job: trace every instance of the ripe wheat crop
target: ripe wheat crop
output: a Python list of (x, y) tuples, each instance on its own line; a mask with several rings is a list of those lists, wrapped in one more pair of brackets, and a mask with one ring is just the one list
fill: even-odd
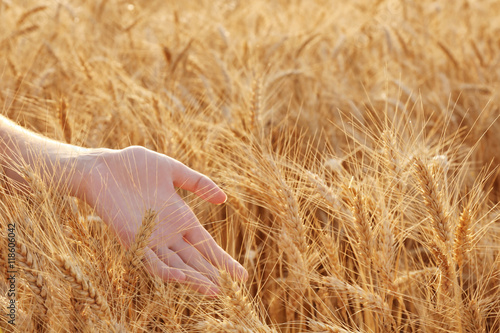
[[(133, 245), (127, 252), (95, 213), (83, 203), (43, 185), (36, 170), (25, 170), (24, 175), (32, 189), (29, 193), (12, 191), (12, 182), (2, 173), (0, 194), (0, 329), (5, 332), (369, 332), (500, 332), (500, 273), (499, 183), (496, 171), (500, 156), (499, 31), (500, 2), (491, 0), (424, 1), (229, 0), (197, 1), (45, 0), (0, 0), (0, 100), (3, 114), (35, 132), (65, 142), (86, 147), (122, 148), (137, 144), (173, 157), (212, 178), (229, 195), (226, 204), (215, 206), (181, 190), (181, 194), (216, 241), (249, 271), (249, 281), (240, 284), (221, 272), (221, 296), (209, 299), (175, 283), (166, 283), (148, 274), (141, 262), (156, 212), (148, 211)], [(8, 223), (16, 223), (17, 285), (17, 325), (8, 323)]]

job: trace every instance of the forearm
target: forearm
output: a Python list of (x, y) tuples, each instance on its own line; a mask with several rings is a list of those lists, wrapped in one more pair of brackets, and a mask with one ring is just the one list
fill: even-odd
[(22, 185), (26, 185), (26, 182), (20, 173), (22, 165), (27, 165), (38, 173), (46, 184), (59, 189), (66, 189), (70, 195), (81, 197), (84, 191), (83, 190), (87, 168), (91, 167), (92, 161), (98, 153), (96, 150), (83, 148), (49, 139), (25, 129), (4, 117), (0, 115), (0, 162), (4, 169), (6, 176), (14, 180)]

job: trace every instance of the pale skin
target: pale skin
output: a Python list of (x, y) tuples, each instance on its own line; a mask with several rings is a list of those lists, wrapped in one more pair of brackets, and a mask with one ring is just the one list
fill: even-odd
[(15, 164), (25, 163), (35, 169), (42, 164), (46, 166), (40, 169), (41, 178), (47, 185), (65, 190), (71, 195), (84, 201), (91, 206), (118, 238), (124, 247), (128, 248), (133, 241), (147, 209), (151, 209), (158, 213), (156, 227), (150, 239), (143, 262), (147, 271), (168, 282), (176, 281), (185, 284), (197, 292), (213, 297), (219, 293), (217, 279), (220, 269), (227, 270), (235, 279), (246, 280), (248, 276), (247, 271), (217, 244), (213, 238), (200, 223), (192, 211), (176, 192), (176, 188), (181, 188), (192, 192), (213, 204), (223, 204), (227, 199), (226, 195), (213, 181), (176, 160), (167, 156), (138, 146), (134, 146), (119, 150), (83, 148), (52, 140), (28, 131), (0, 115), (0, 160), (7, 176), (17, 182), (21, 186), (26, 183), (16, 170)]

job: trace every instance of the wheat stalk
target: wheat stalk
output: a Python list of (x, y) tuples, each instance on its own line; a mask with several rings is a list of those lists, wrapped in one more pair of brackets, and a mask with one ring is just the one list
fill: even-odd
[(62, 128), (64, 139), (67, 143), (71, 143), (72, 135), (72, 130), (68, 117), (68, 106), (65, 100), (61, 98), (59, 108), (59, 120), (61, 128)]
[(17, 20), (16, 25), (19, 27), (31, 16), (48, 8), (46, 7), (48, 6), (42, 5), (38, 6), (34, 6), (36, 7), (30, 9), (23, 13), (19, 19)]

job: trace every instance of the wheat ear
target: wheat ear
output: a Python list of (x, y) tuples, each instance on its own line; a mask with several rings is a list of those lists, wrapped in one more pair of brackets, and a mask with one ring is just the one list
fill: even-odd
[(47, 301), (49, 293), (47, 289), (47, 283), (39, 270), (40, 266), (36, 257), (26, 246), (27, 245), (16, 242), (17, 256), (17, 263), (22, 269), (24, 279), (27, 281), (30, 288), (34, 295), (36, 301), (35, 312), (42, 327), (48, 312)]
[(56, 264), (60, 269), (65, 279), (70, 285), (72, 290), (75, 310), (80, 313), (83, 311), (85, 305), (88, 305), (95, 313), (100, 320), (113, 324), (114, 323), (109, 306), (105, 298), (102, 297), (99, 292), (82, 272), (79, 267), (72, 262), (68, 257), (60, 255), (56, 257)]
[(252, 307), (252, 304), (244, 294), (242, 290), (236, 282), (232, 281), (229, 275), (226, 271), (221, 271), (220, 278), (221, 289), (224, 294), (224, 304), (225, 302), (229, 322), (240, 323), (244, 323), (246, 327), (251, 327), (259, 332), (271, 332), (271, 329), (260, 320)]
[(336, 277), (340, 279), (344, 276), (345, 267), (343, 267), (339, 257), (339, 244), (335, 241), (331, 235), (325, 232), (323, 235), (322, 243), (324, 247), (326, 254), (325, 258), (329, 263), (331, 267), (328, 271)]
[(327, 185), (323, 179), (322, 179), (316, 174), (310, 171), (306, 170), (306, 175), (310, 183), (314, 185), (315, 188), (320, 195), (328, 205), (330, 207), (334, 208), (338, 208), (338, 203), (339, 201), (337, 195), (333, 191), (331, 187)]
[(387, 303), (378, 295), (367, 291), (358, 286), (354, 286), (347, 283), (334, 277), (328, 277), (324, 279), (324, 281), (327, 287), (340, 294), (344, 294), (357, 299), (361, 300), (367, 309), (377, 313), (380, 315), (385, 328), (392, 331), (396, 328), (396, 324), (394, 318), (392, 317), (391, 310)]
[(449, 218), (449, 214), (446, 210), (434, 179), (428, 167), (419, 159), (415, 157), (414, 164), (421, 192), (427, 211), (431, 218), (433, 228), (442, 243), (448, 246), (451, 244), (452, 238), (452, 233)]
[(473, 216), (473, 213), (469, 205), (466, 205), (463, 209), (460, 215), (459, 222), (455, 232), (454, 249), (454, 259), (460, 269), (463, 265), (465, 257), (471, 249), (471, 231), (470, 229)]
[(467, 305), (465, 312), (466, 316), (462, 319), (467, 319), (466, 323), (468, 324), (469, 330), (470, 332), (481, 333), (486, 333), (486, 328), (485, 321), (486, 317), (484, 311), (480, 306), (476, 300), (471, 300)]
[(124, 260), (125, 276), (130, 277), (136, 269), (140, 267), (141, 260), (143, 259), (145, 253), (151, 236), (156, 226), (156, 221), (157, 213), (153, 210), (147, 209), (142, 220), (142, 223), (135, 237), (134, 241), (126, 252)]
[(239, 322), (235, 322), (230, 320), (225, 319), (221, 320), (212, 318), (210, 318), (205, 321), (198, 323), (197, 327), (196, 327), (199, 331), (211, 333), (225, 333), (229, 332), (234, 333), (245, 333), (264, 332), (261, 330), (256, 330), (254, 327), (250, 328)]
[(241, 290), (236, 282), (232, 281), (228, 273), (224, 271), (221, 271), (220, 276), (220, 281), (222, 289), (225, 295), (225, 303), (230, 307), (232, 312), (237, 318), (242, 319), (250, 319), (253, 321), (260, 323), (260, 320), (256, 317), (251, 305), (243, 294)]
[(427, 285), (433, 276), (437, 275), (439, 269), (435, 267), (428, 267), (418, 270), (411, 271), (395, 279), (394, 283), (397, 289), (398, 290), (402, 291), (409, 288), (414, 284), (420, 284)]
[[(38, 333), (39, 331), (35, 326), (31, 316), (27, 314), (24, 310), (18, 308), (16, 311), (16, 318), (14, 324), (8, 322), (9, 318), (2, 311), (2, 315), (0, 318), (0, 332), (23, 332), (21, 333), (30, 332), (34, 332)], [(0, 295), (0, 306), (2, 310), (6, 308), (10, 302), (10, 300), (2, 295)]]
[(367, 214), (365, 201), (363, 195), (353, 187), (347, 189), (349, 197), (350, 209), (352, 213), (354, 225), (357, 236), (357, 241), (355, 244), (359, 260), (365, 263), (366, 270), (370, 268), (372, 263), (373, 241), (373, 234), (372, 227)]
[(143, 217), (142, 222), (133, 242), (125, 254), (124, 263), (123, 288), (122, 290), (123, 296), (123, 306), (128, 309), (128, 314), (129, 318), (132, 318), (132, 306), (135, 294), (137, 294), (136, 289), (136, 282), (138, 278), (135, 274), (139, 268), (148, 246), (152, 234), (157, 223), (156, 222), (157, 213), (151, 209), (147, 209)]
[(380, 233), (378, 239), (378, 246), (379, 250), (374, 256), (376, 265), (380, 268), (379, 271), (379, 275), (385, 287), (392, 291), (396, 291), (396, 286), (394, 283), (394, 270), (393, 266), (395, 254), (394, 238), (392, 226), (390, 220), (388, 216), (384, 216), (379, 223), (380, 227)]
[(286, 283), (288, 288), (287, 294), (289, 303), (286, 307), (286, 317), (288, 322), (294, 322), (296, 313), (302, 318), (304, 314), (304, 306), (303, 301), (309, 286), (309, 282), (306, 275), (307, 269), (301, 253), (289, 235), (286, 231), (282, 231), (278, 239), (279, 250), (287, 256), (288, 275), (286, 279)]
[(453, 287), (456, 282), (456, 274), (449, 257), (443, 248), (439, 244), (435, 242), (430, 242), (430, 249), (436, 259), (438, 267), (440, 271), (441, 275), (441, 282), (440, 286), (445, 295), (452, 296), (454, 288)]
[(285, 193), (286, 200), (286, 204), (284, 208), (285, 213), (283, 217), (284, 219), (284, 230), (287, 229), (291, 237), (293, 234), (293, 240), (302, 255), (306, 254), (308, 250), (306, 231), (304, 224), (299, 212), (299, 207), (295, 196), (289, 186), (282, 181), (281, 182), (281, 187)]
[(252, 88), (251, 105), (250, 109), (251, 113), (251, 129), (257, 136), (261, 133), (255, 133), (255, 131), (260, 131), (261, 113), (261, 100), (262, 80), (260, 76), (255, 78), (252, 84)]

